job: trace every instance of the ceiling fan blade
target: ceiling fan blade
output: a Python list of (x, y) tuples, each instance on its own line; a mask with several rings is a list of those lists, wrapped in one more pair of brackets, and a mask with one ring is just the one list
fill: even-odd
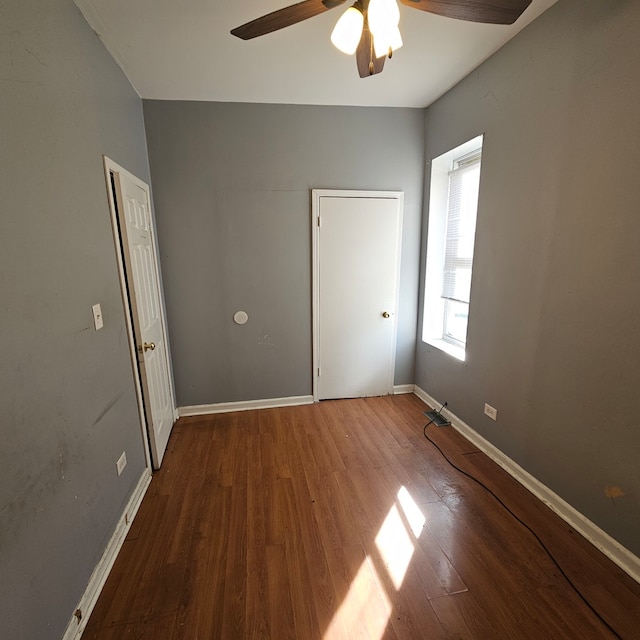
[(304, 0), (295, 4), (273, 12), (233, 29), (230, 33), (242, 39), (247, 40), (270, 33), (303, 21), (343, 4), (346, 0)]
[(368, 24), (366, 16), (365, 17), (361, 38), (356, 51), (356, 59), (359, 76), (365, 78), (380, 73), (383, 69), (386, 55), (376, 59), (373, 44), (373, 39)]
[(532, 0), (400, 0), (401, 4), (424, 11), (451, 18), (475, 22), (494, 24), (513, 24), (522, 14), (530, 4)]

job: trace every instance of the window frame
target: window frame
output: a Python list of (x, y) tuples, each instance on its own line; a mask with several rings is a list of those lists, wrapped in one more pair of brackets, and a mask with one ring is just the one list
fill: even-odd
[[(480, 181), (483, 144), (483, 136), (481, 135), (431, 160), (431, 174), (427, 244), (426, 253), (422, 341), (450, 354), (461, 360), (465, 360), (467, 343), (470, 302), (470, 292), (467, 300), (461, 300), (445, 294), (448, 288), (450, 293), (455, 284), (445, 278), (445, 264), (451, 265), (452, 260), (447, 248), (452, 176), (479, 166), (478, 181)], [(448, 318), (452, 311), (450, 307), (452, 302), (458, 302), (467, 306), (467, 322), (464, 341), (449, 332)], [(473, 243), (470, 258), (465, 258), (462, 262), (470, 262), (471, 282), (473, 277), (473, 261), (475, 250), (475, 237), (477, 226), (478, 201), (474, 213)], [(455, 247), (459, 238), (454, 238)], [(479, 182), (477, 186), (479, 197)]]

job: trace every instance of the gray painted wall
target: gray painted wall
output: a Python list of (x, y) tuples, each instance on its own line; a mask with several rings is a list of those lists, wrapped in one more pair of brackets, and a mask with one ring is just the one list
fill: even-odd
[[(353, 108), (246, 104), (143, 101), (170, 332), (178, 406), (304, 395), (312, 393), (311, 264), (310, 189), (325, 188), (400, 190), (405, 192), (402, 266), (395, 384), (413, 383), (423, 174), (424, 111), (409, 109)], [(231, 320), (236, 310), (246, 310), (250, 321), (242, 327)]]
[[(478, 134), (485, 134), (466, 363), (461, 363), (419, 341), (415, 382), (437, 399), (450, 402), (448, 408), (634, 553), (640, 554), (640, 406), (637, 395), (640, 384), (640, 209), (640, 130), (637, 119), (640, 102), (640, 3), (634, 2), (562, 0), (427, 111), (427, 158), (432, 158)], [(497, 424), (482, 415), (485, 401), (499, 409)], [(606, 495), (608, 487), (619, 487), (625, 495), (614, 499)]]
[[(103, 152), (144, 179), (149, 179), (141, 101), (71, 1), (11, 0), (0, 4), (0, 192), (2, 196), (0, 233), (0, 553), (0, 638), (39, 640), (60, 638), (112, 533), (131, 492), (145, 467), (101, 158)], [(98, 301), (102, 307), (106, 327), (98, 333), (92, 327), (91, 305)], [(124, 449), (129, 463), (118, 479), (115, 463)]]

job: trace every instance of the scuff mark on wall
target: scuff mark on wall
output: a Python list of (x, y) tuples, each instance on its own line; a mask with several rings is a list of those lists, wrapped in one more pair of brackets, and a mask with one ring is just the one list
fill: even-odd
[(20, 48), (38, 62), (41, 66), (48, 67), (47, 63), (41, 59), (38, 55), (25, 44), (21, 32), (17, 30), (13, 30), (11, 33), (11, 40), (10, 44), (11, 48), (11, 66), (14, 66), (15, 60), (14, 53)]
[(620, 487), (616, 486), (605, 486), (605, 496), (613, 500), (617, 498), (623, 497), (625, 495), (623, 491)]
[(257, 344), (266, 348), (271, 351), (275, 351), (276, 347), (275, 343), (269, 335), (265, 334), (264, 336), (258, 336), (257, 340)]
[(97, 425), (113, 407), (120, 399), (124, 394), (124, 390), (114, 399), (108, 403), (100, 413), (93, 423), (92, 427)]
[(38, 464), (31, 473), (27, 473), (18, 489), (6, 498), (0, 506), (0, 547), (4, 550), (19, 540), (22, 534), (38, 517), (49, 509), (52, 502), (58, 499), (63, 488), (66, 484), (66, 473), (69, 462), (75, 460), (75, 451), (69, 447), (69, 442), (66, 438), (62, 438), (46, 458), (38, 458)]

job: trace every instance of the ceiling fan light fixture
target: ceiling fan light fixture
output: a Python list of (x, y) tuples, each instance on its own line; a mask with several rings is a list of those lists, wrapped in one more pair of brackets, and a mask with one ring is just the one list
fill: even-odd
[(399, 24), (400, 14), (398, 5), (396, 0), (370, 0), (367, 11), (368, 23), (373, 34), (382, 33), (395, 27)]
[[(531, 4), (533, 0), (355, 0), (354, 4), (343, 14), (332, 32), (331, 41), (340, 50), (350, 55), (356, 53), (357, 68), (361, 79), (383, 71), (385, 59), (402, 46), (402, 39), (398, 27), (400, 15), (398, 1), (405, 6), (449, 18), (479, 23), (509, 25), (517, 21)], [(347, 0), (297, 0), (295, 4), (279, 9), (231, 30), (231, 34), (245, 41), (294, 25), (344, 4)]]
[(394, 52), (403, 46), (403, 42), (399, 28), (396, 25), (395, 27), (380, 34), (373, 36), (374, 50), (376, 58), (382, 57), (388, 54), (391, 58), (390, 52)]
[(367, 12), (367, 16), (369, 27), (373, 36), (375, 54), (377, 58), (387, 55), (389, 51), (394, 51), (402, 46), (402, 40), (398, 26), (400, 18), (399, 8), (396, 0), (370, 0)]
[(362, 33), (364, 22), (364, 17), (362, 12), (354, 5), (346, 10), (335, 25), (331, 35), (331, 41), (334, 46), (345, 54), (350, 55), (354, 54), (359, 44)]

